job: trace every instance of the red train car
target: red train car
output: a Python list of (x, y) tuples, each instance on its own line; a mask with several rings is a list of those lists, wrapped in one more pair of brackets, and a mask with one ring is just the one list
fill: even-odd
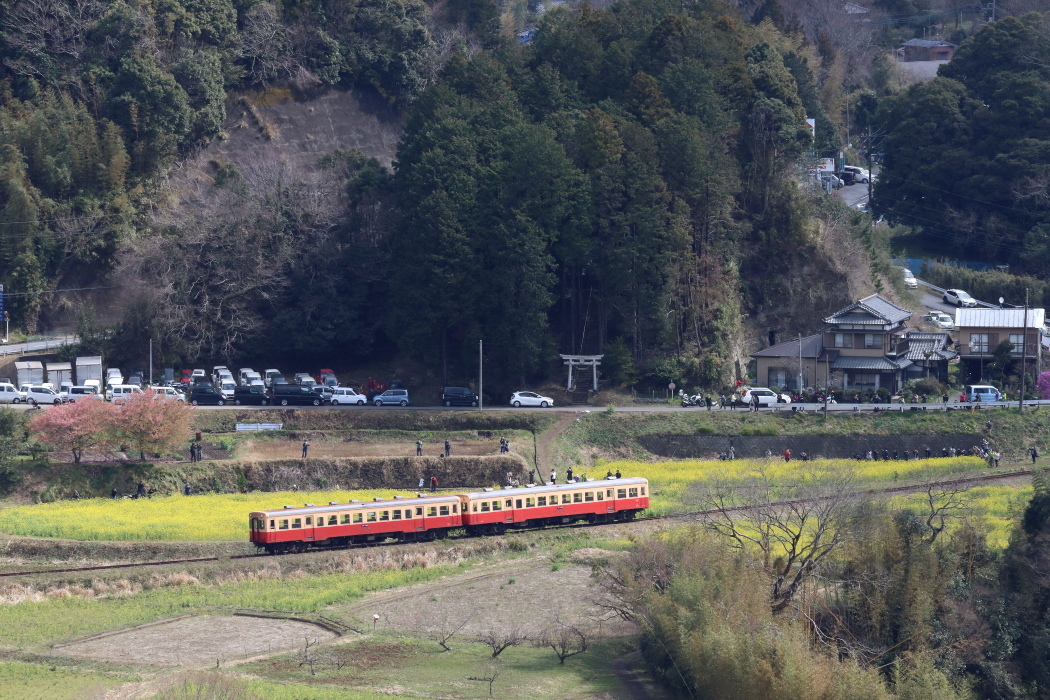
[(633, 519), (638, 512), (649, 507), (648, 481), (643, 478), (621, 478), (565, 484), (530, 486), (514, 489), (488, 490), (460, 495), (463, 524), (469, 534), (500, 534), (511, 528), (541, 527), (546, 525), (565, 524), (582, 520), (593, 523), (603, 523)]
[(429, 497), (381, 499), (365, 502), (352, 501), (345, 504), (332, 502), (325, 506), (307, 504), (302, 507), (287, 506), (279, 510), (256, 511), (249, 514), (251, 542), (270, 553), (300, 552), (312, 547), (334, 547), (381, 541), (392, 538), (402, 541), (430, 540), (444, 538), (450, 529), (462, 527), (461, 496), (435, 496)]

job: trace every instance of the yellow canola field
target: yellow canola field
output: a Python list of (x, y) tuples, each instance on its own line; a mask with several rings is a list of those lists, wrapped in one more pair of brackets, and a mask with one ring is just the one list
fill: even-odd
[[(1011, 533), (1033, 494), (1033, 488), (1029, 485), (1020, 487), (1002, 486), (980, 486), (972, 488), (967, 494), (966, 500), (968, 507), (957, 515), (967, 520), (981, 530), (987, 533), (988, 546), (994, 549), (1003, 549), (1008, 545)], [(910, 494), (892, 499), (894, 507), (910, 509), (920, 515), (929, 512), (925, 494)], [(949, 530), (959, 525), (960, 521), (956, 520)]]
[(364, 501), (377, 497), (389, 498), (395, 495), (412, 495), (413, 492), (386, 490), (361, 491), (285, 492), (255, 492), (247, 494), (211, 494), (157, 497), (150, 499), (88, 499), (0, 509), (0, 531), (17, 535), (78, 540), (165, 541), (227, 541), (248, 540), (248, 513), (255, 510), (280, 508), (285, 505), (328, 504), (331, 500), (345, 503), (353, 499)]
[[(248, 539), (247, 514), (254, 510), (279, 508), (284, 505), (323, 504), (411, 494), (405, 491), (370, 490), (364, 491), (290, 492), (155, 497), (151, 499), (89, 499), (0, 509), (0, 532), (18, 535), (79, 540), (158, 541), (242, 541)], [(651, 481), (652, 514), (683, 512), (693, 507), (690, 486), (720, 478), (741, 482), (763, 469), (773, 479), (793, 480), (806, 476), (832, 474), (839, 470), (853, 469), (858, 487), (899, 482), (903, 483), (986, 469), (985, 463), (977, 458), (955, 458), (907, 461), (873, 462), (846, 460), (820, 460), (786, 463), (781, 460), (688, 461), (655, 463), (624, 461), (602, 465), (601, 469), (620, 470), (624, 476), (643, 476)]]
[(651, 512), (656, 515), (687, 511), (693, 506), (690, 488), (696, 485), (721, 480), (732, 482), (743, 482), (762, 471), (773, 481), (780, 479), (787, 481), (815, 477), (813, 484), (819, 483), (821, 474), (831, 475), (851, 469), (858, 488), (866, 486), (891, 485), (895, 482), (908, 483), (930, 478), (948, 478), (954, 474), (980, 472), (988, 469), (986, 461), (976, 457), (941, 458), (904, 461), (861, 461), (841, 459), (784, 462), (782, 458), (777, 457), (772, 459), (719, 461), (680, 461), (652, 463), (637, 461), (619, 461), (602, 464), (594, 469), (593, 476), (598, 476), (600, 471), (620, 471), (623, 476), (638, 476), (648, 478), (651, 485)]

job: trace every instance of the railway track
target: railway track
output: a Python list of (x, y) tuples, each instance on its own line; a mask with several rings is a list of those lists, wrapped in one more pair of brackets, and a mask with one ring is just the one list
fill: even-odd
[[(227, 560), (252, 559), (285, 556), (280, 554), (255, 553), (239, 555), (204, 557), (82, 567), (64, 568), (0, 573), (0, 578), (4, 578), (65, 573), (73, 573), (199, 563)], [(932, 482), (934, 486), (946, 487), (997, 481), (1031, 475), (1031, 470), (1022, 469), (1017, 471)], [(924, 488), (925, 484), (913, 484), (877, 489), (865, 489), (856, 491), (854, 495), (859, 496), (913, 492)], [(633, 522), (686, 519), (702, 515), (707, 511), (637, 518)], [(545, 529), (569, 529), (592, 526), (588, 523), (575, 523), (568, 525), (549, 527)], [(336, 548), (314, 550), (315, 552), (332, 551)], [(747, 505), (732, 510), (748, 510)], [(368, 546), (384, 546), (383, 542)], [(795, 501), (785, 501), (785, 506)]]

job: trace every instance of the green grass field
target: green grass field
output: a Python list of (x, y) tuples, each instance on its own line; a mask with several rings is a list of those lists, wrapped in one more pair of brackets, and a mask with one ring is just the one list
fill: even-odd
[(59, 700), (98, 697), (106, 690), (120, 684), (122, 679), (100, 673), (72, 670), (54, 666), (47, 666), (14, 661), (0, 663), (0, 698), (26, 700)]

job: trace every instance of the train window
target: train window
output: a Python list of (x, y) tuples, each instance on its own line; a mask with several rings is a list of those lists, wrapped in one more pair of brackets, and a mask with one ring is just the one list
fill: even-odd
[(300, 518), (296, 518), (292, 520), (292, 529), (299, 529), (302, 527)]
[(445, 505), (441, 506), (440, 507), (440, 515), (443, 516), (448, 516), (449, 514), (449, 506)]
[(430, 517), (436, 517), (437, 511), (436, 507), (434, 506), (430, 506), (427, 510), (427, 516)]
[(422, 517), (423, 515), (423, 511), (422, 507), (417, 507), (415, 510), (415, 516), (418, 517)]
[(331, 515), (328, 519), (328, 524), (329, 526), (333, 526), (337, 525), (338, 521), (338, 516), (336, 515)]
[(478, 513), (478, 503), (476, 502), (475, 501), (472, 505), (472, 512), (476, 513), (477, 511)]
[(366, 521), (369, 522), (376, 522), (377, 518), (377, 512), (373, 511), (374, 512), (368, 512), (366, 516)]
[(610, 499), (614, 498), (613, 497), (613, 490), (611, 489), (607, 489), (606, 492), (606, 497)]
[(489, 512), (490, 510), (490, 506), (489, 502), (482, 502), (481, 505), (481, 509), (480, 507), (481, 512)]
[(538, 497), (537, 501), (537, 505), (541, 507), (546, 505), (546, 497)]
[(600, 490), (596, 492), (596, 495), (597, 501), (603, 501), (604, 496), (603, 492)]
[(307, 526), (311, 526), (312, 524), (312, 517), (306, 517), (305, 520), (305, 525)]
[(286, 519), (284, 519), (280, 521), (280, 529), (283, 530), (287, 530), (289, 527), (289, 521)]
[(353, 523), (362, 523), (363, 519), (363, 514), (359, 512), (353, 514)]
[(398, 510), (394, 510), (393, 513), (392, 519), (395, 520), (399, 520), (401, 519), (402, 511)]
[(561, 501), (564, 505), (565, 504), (571, 503), (571, 495), (567, 493), (563, 494), (562, 493)]
[(454, 514), (458, 513), (458, 504), (453, 504), (452, 507), (452, 513)]
[(617, 498), (626, 498), (626, 489), (617, 489)]
[(525, 499), (525, 507), (533, 507), (535, 504), (535, 499), (531, 497), (529, 497)]
[(594, 492), (586, 492), (584, 495), (584, 499), (586, 502), (590, 502), (594, 501)]
[(516, 508), (522, 508), (522, 499), (516, 499)]
[(583, 494), (580, 492), (575, 492), (573, 495), (573, 501), (574, 503), (578, 503), (582, 502), (582, 498)]
[(275, 522), (274, 520), (270, 520), (270, 530), (274, 530), (275, 528)]
[(379, 521), (386, 521), (390, 520), (390, 512), (387, 510), (382, 510), (384, 511), (380, 511)]
[(646, 495), (646, 489), (643, 485), (643, 487), (641, 487), (641, 495), (644, 496)]
[(492, 507), (493, 511), (501, 511), (502, 509), (502, 505), (500, 500), (494, 500), (492, 503)]
[(506, 499), (504, 503), (506, 509), (511, 509), (512, 507), (512, 500), (510, 499)]
[(634, 498), (638, 497), (638, 488), (636, 487), (634, 488), (630, 488), (629, 491), (629, 497)]
[(341, 523), (344, 524), (349, 524), (350, 522), (350, 514), (346, 513), (344, 513), (341, 517)]

